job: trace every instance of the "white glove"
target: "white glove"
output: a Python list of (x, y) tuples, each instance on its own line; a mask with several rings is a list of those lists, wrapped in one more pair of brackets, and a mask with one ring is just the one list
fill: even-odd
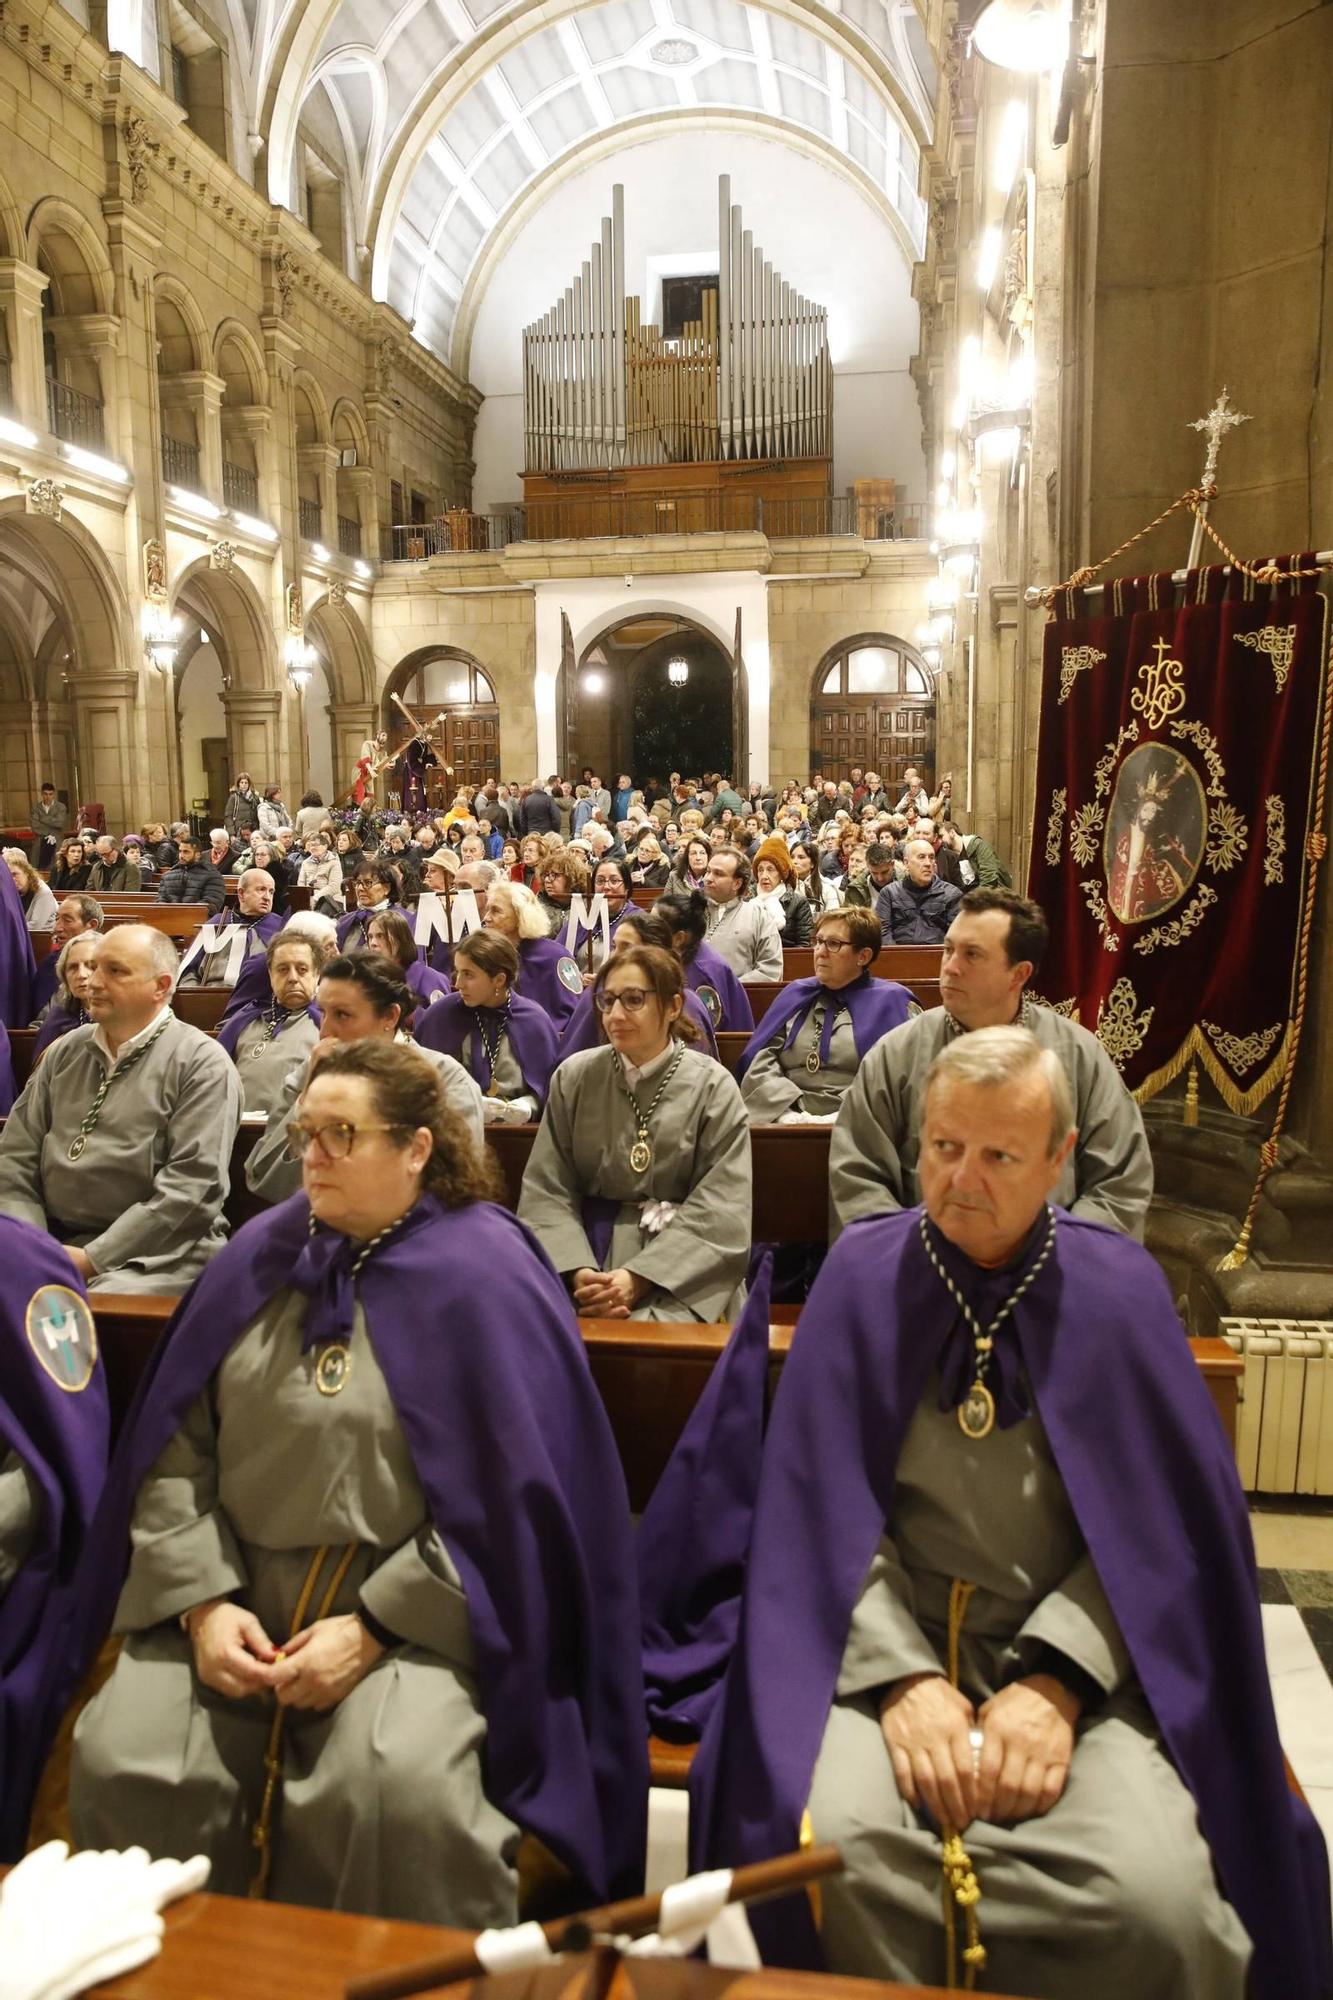
[(211, 1868), (204, 1855), (183, 1863), (170, 1860), (151, 1862), (144, 1849), (79, 1853), (71, 1858), (65, 1842), (53, 1841), (26, 1856), (0, 1886), (0, 2000), (64, 2000), (149, 1961), (159, 1952), (164, 1926), (159, 1912), (169, 1901), (204, 1887)]

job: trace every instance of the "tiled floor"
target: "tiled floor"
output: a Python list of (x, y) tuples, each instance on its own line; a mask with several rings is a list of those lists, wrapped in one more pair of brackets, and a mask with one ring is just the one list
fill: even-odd
[(1252, 1514), (1270, 1675), (1281, 1738), (1288, 1758), (1333, 1850), (1333, 1511), (1276, 1512), (1263, 1508)]

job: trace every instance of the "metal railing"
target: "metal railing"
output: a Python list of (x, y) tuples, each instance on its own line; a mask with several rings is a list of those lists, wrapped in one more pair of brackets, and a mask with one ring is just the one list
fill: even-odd
[(105, 443), (104, 406), (100, 399), (76, 389), (48, 375), (46, 382), (49, 431), (66, 442), (90, 448), (102, 449)]
[(199, 489), (200, 451), (196, 444), (165, 435), (161, 442), (161, 456), (163, 479), (192, 491)]
[(322, 538), (322, 515), (320, 501), (299, 497), (298, 502), (298, 524), (301, 537), (316, 542)]
[(339, 551), (344, 557), (359, 558), (362, 552), (362, 533), (360, 520), (339, 515), (337, 523)]
[(227, 506), (255, 514), (259, 507), (259, 488), (257, 472), (224, 460), (223, 467), (223, 483), (224, 499)]
[(7, 409), (11, 407), (12, 390), (11, 364), (7, 355), (0, 355), (0, 405)]
[(927, 528), (921, 506), (880, 507), (850, 496), (776, 497), (720, 488), (636, 495), (580, 493), (492, 510), (486, 515), (457, 510), (430, 522), (395, 525), (385, 531), (381, 550), (385, 561), (413, 561), (448, 553), (496, 551), (516, 542), (644, 537), (725, 532), (762, 533), (771, 539), (852, 536), (879, 542), (923, 537)]

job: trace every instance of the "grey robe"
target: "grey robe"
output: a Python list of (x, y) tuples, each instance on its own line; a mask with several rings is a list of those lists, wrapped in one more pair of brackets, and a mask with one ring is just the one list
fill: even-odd
[[(630, 1316), (640, 1320), (725, 1320), (738, 1311), (750, 1250), (752, 1195), (751, 1154), (747, 1122), (736, 1082), (720, 1064), (687, 1048), (651, 1122), (652, 1161), (644, 1174), (634, 1173), (628, 1157), (636, 1135), (635, 1117), (614, 1072), (610, 1048), (598, 1048), (571, 1056), (554, 1071), (547, 1106), (525, 1173), (518, 1214), (537, 1236), (558, 1272), (567, 1278), (578, 1269), (599, 1267), (581, 1221), (582, 1197), (595, 1194), (621, 1203), (610, 1247), (601, 1269), (627, 1269), (653, 1286)], [(678, 1211), (657, 1236), (640, 1229), (641, 1205), (649, 1201), (680, 1204)], [(646, 1111), (663, 1079), (658, 1072), (643, 1080), (636, 1094)]]
[(0, 1134), (0, 1209), (87, 1251), (96, 1271), (90, 1284), (98, 1289), (175, 1295), (184, 1291), (227, 1236), (222, 1212), (229, 1188), (231, 1151), (241, 1117), (241, 1088), (233, 1063), (214, 1039), (168, 1013), (162, 1035), (131, 1071), (112, 1081), (99, 1118), (78, 1161), (67, 1156), (104, 1074), (105, 1060), (94, 1043), (95, 1028), (76, 1029), (47, 1048)]
[[(275, 1095), (263, 1137), (257, 1142), (246, 1165), (246, 1184), (253, 1194), (274, 1205), (298, 1192), (302, 1184), (301, 1164), (289, 1153), (286, 1131), (307, 1078), (307, 1063), (304, 1057), (291, 1067), (279, 1092)], [(484, 1145), (483, 1097), (475, 1082), (456, 1060), (440, 1052), (411, 1043), (401, 1036), (395, 1038), (412, 1048), (414, 1053), (437, 1069), (444, 1085), (446, 1102), (461, 1117), (477, 1147)]]
[(809, 1055), (818, 1054), (826, 1002), (818, 998), (806, 1014), (791, 1048), (783, 1048), (791, 1023), (785, 1023), (753, 1060), (740, 1084), (750, 1124), (771, 1124), (794, 1112), (825, 1118), (836, 1115), (860, 1065), (851, 1015), (845, 1007), (839, 1008), (830, 1038), (828, 1058), (813, 1075), (806, 1066)]
[(303, 1065), (320, 1034), (318, 1026), (303, 1008), (297, 1014), (285, 1016), (276, 1036), (269, 1036), (268, 1025), (261, 1017), (246, 1025), (236, 1040), (235, 1061), (243, 1092), (245, 1114), (270, 1115), (284, 1098), (289, 1075), (298, 1064)]
[(314, 1387), (314, 1352), (301, 1354), (307, 1299), (289, 1290), (274, 1297), (239, 1340), (141, 1486), (132, 1526), (133, 1556), (115, 1622), (128, 1635), (114, 1674), (78, 1720), (70, 1784), (71, 1820), (79, 1846), (143, 1845), (155, 1856), (208, 1852), (215, 1892), (245, 1895), (255, 1865), (249, 1833), (260, 1808), (273, 1698), (226, 1699), (200, 1684), (178, 1614), (216, 1596), (233, 1595), (256, 1614), (272, 1642), (282, 1644), (316, 1550), (328, 1547), (309, 1617), (318, 1609), (341, 1552), (352, 1542), (358, 1550), (327, 1616), (366, 1610), (400, 1640), (330, 1712), (286, 1711), (282, 1753), (284, 1778), (269, 1890), (272, 1899), (466, 1927), (515, 1921), (517, 1828), (484, 1797), (480, 1767), (486, 1727), (478, 1701), (469, 1613), (457, 1571), (434, 1526), (358, 1304), (346, 1388), (331, 1398)]
[[(830, 1142), (830, 1190), (834, 1232), (854, 1219), (917, 1205), (921, 1199), (917, 1169), (925, 1077), (933, 1058), (963, 1029), (939, 1006), (896, 1028), (869, 1051), (845, 1097)], [(1152, 1164), (1140, 1111), (1098, 1040), (1074, 1022), (1025, 999), (1019, 1021), (1060, 1058), (1070, 1084), (1079, 1136), (1051, 1199), (1074, 1214), (1107, 1225), (1142, 1241), (1153, 1187)]]
[(928, 1386), (904, 1442), (889, 1522), (855, 1608), (811, 1789), (809, 1809), (815, 1839), (840, 1845), (848, 1872), (824, 1884), (822, 1936), (831, 1971), (911, 1983), (944, 1984), (939, 1833), (900, 1797), (879, 1720), (879, 1704), (892, 1683), (909, 1674), (945, 1670), (950, 1580), (961, 1576), (975, 1584), (960, 1643), (960, 1684), (977, 1705), (1014, 1674), (1034, 1671), (1033, 1649), (1051, 1645), (1090, 1677), (1108, 1698), (1080, 1720), (1066, 1791), (1050, 1813), (1010, 1826), (975, 1822), (962, 1836), (983, 1892), (976, 1914), (989, 1958), (982, 1989), (1063, 2000), (1242, 2000), (1250, 1949), (1243, 1927), (1218, 1890), (1190, 1796), (1162, 1747), (1036, 1414), (977, 1443), (964, 1437), (953, 1410), (939, 1411), (937, 1376)]
[[(241, 969), (250, 959), (265, 954), (268, 940), (257, 929), (263, 917), (242, 918), (230, 913), (221, 913), (201, 931), (202, 947), (182, 968), (178, 976), (178, 985), (206, 987), (235, 985), (235, 980), (230, 974), (232, 947), (231, 931), (242, 928), (246, 931), (244, 947), (237, 960), (237, 978)], [(227, 938), (227, 942), (218, 949), (210, 949), (210, 932), (213, 939)]]
[[(491, 1078), (497, 1088), (494, 1095), (482, 1094), (482, 1111), (486, 1123), (534, 1122), (541, 1116), (539, 1103), (527, 1090), (520, 1066), (513, 1052), (508, 1034), (502, 1034)], [(465, 1036), (457, 1059), (481, 1093), (482, 1087), (471, 1071), (472, 1039), (470, 1034)]]
[(724, 960), (743, 983), (776, 982), (783, 979), (783, 960), (780, 928), (772, 915), (758, 901), (737, 899), (723, 906), (709, 900), (706, 941)]
[(23, 1460), (12, 1448), (0, 1458), (0, 1599), (4, 1595), (31, 1548), (39, 1523), (41, 1502), (40, 1491)]

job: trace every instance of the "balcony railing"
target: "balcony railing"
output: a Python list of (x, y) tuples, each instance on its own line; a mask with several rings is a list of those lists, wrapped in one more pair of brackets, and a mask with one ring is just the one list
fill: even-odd
[(878, 542), (923, 537), (927, 527), (920, 506), (877, 507), (847, 495), (773, 499), (728, 488), (637, 495), (577, 494), (494, 510), (485, 515), (457, 510), (430, 522), (396, 525), (385, 532), (382, 551), (384, 560), (407, 561), (463, 551), (495, 551), (515, 542), (639, 537), (726, 532), (751, 532), (779, 538), (850, 536)]
[(227, 506), (254, 514), (258, 512), (259, 500), (258, 473), (225, 460), (223, 466), (223, 483), (224, 499)]
[(0, 405), (7, 409), (11, 408), (12, 389), (11, 366), (10, 361), (7, 355), (0, 355)]
[(360, 558), (362, 551), (362, 534), (360, 520), (339, 515), (338, 520), (338, 545), (341, 555), (350, 558)]
[(197, 444), (164, 435), (161, 442), (162, 471), (164, 480), (192, 491), (199, 490), (200, 452)]
[(299, 532), (304, 539), (318, 541), (322, 536), (322, 520), (321, 507), (318, 500), (311, 500), (301, 497), (298, 501), (298, 520)]
[(47, 381), (48, 428), (56, 436), (69, 443), (100, 450), (105, 446), (104, 407), (101, 400), (48, 376)]

